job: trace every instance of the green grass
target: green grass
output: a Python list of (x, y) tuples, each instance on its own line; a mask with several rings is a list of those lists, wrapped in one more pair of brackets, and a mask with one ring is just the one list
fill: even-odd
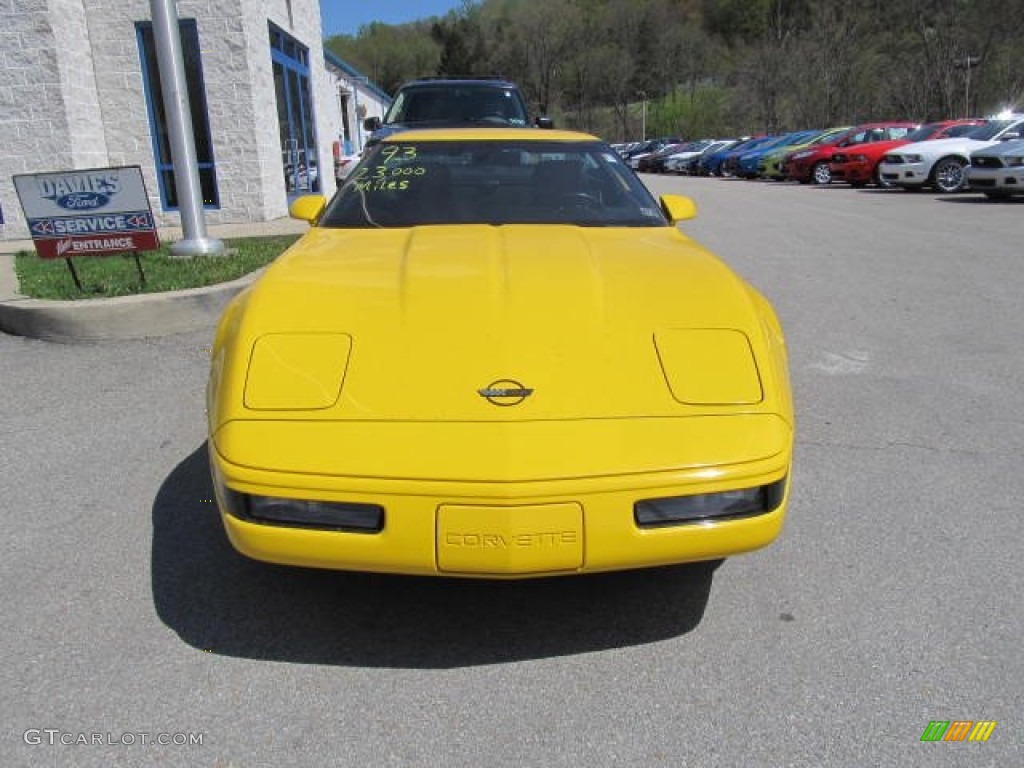
[(298, 235), (244, 238), (225, 240), (226, 256), (200, 256), (188, 259), (169, 258), (169, 243), (156, 251), (140, 254), (139, 258), (145, 278), (145, 286), (141, 284), (137, 268), (130, 254), (103, 256), (83, 256), (72, 259), (83, 289), (79, 291), (64, 259), (40, 259), (35, 253), (21, 252), (16, 255), (15, 266), (21, 293), (32, 298), (74, 300), (180, 290), (231, 281), (267, 265), (298, 239)]

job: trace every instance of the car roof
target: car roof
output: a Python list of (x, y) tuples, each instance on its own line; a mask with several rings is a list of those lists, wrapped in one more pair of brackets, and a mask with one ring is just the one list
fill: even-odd
[(383, 139), (381, 143), (391, 143), (435, 141), (492, 141), (589, 142), (601, 143), (600, 138), (581, 132), (558, 130), (540, 130), (526, 127), (510, 128), (488, 127), (490, 128), (444, 128), (412, 129), (393, 134)]
[(424, 77), (409, 81), (403, 84), (399, 90), (414, 87), (437, 85), (488, 85), (500, 87), (517, 87), (512, 81), (498, 77)]

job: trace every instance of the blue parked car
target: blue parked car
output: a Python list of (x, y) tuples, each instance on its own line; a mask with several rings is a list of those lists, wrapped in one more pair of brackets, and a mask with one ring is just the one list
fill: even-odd
[(709, 175), (716, 176), (721, 175), (721, 167), (726, 156), (732, 152), (737, 151), (741, 151), (750, 144), (756, 140), (756, 137), (748, 137), (741, 137), (738, 141), (730, 146), (701, 157), (698, 167), (698, 175)]
[(776, 137), (772, 140), (761, 144), (749, 151), (745, 151), (738, 159), (736, 175), (748, 179), (757, 178), (761, 171), (761, 160), (766, 154), (777, 147), (798, 144), (820, 132), (815, 130), (804, 130), (785, 134)]
[(739, 161), (741, 156), (756, 149), (764, 146), (778, 139), (778, 136), (762, 136), (752, 140), (743, 146), (734, 148), (733, 150), (727, 153), (721, 164), (719, 175), (729, 177), (735, 176), (739, 169)]

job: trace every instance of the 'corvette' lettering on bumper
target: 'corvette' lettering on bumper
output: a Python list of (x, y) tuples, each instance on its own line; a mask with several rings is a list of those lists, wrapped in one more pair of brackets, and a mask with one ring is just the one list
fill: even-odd
[(445, 534), (445, 545), (450, 547), (473, 548), (492, 548), (503, 549), (537, 547), (556, 547), (562, 545), (575, 545), (578, 540), (578, 532), (574, 530), (561, 530), (513, 534), (509, 535), (489, 533), (471, 533), (449, 532)]

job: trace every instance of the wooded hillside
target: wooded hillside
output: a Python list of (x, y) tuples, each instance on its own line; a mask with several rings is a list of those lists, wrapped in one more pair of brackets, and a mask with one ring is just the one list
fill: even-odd
[(328, 48), (363, 71), (389, 93), (405, 80), (426, 75), (475, 75), (499, 73), (517, 82), (536, 112), (544, 105), (560, 127), (580, 128), (612, 140), (640, 138), (641, 104), (647, 100), (646, 135), (711, 136), (820, 127), (884, 119), (930, 120), (951, 117), (982, 116), (1010, 107), (1024, 108), (1024, 0), (546, 0), (467, 0), (463, 7), (442, 17), (396, 26), (375, 23), (362, 28), (357, 36), (334, 36), (325, 41)]

